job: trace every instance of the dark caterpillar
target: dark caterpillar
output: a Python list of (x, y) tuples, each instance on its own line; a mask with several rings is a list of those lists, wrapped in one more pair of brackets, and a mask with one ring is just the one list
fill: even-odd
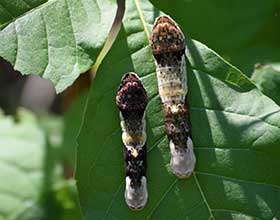
[(151, 36), (151, 46), (153, 55), (155, 59), (157, 77), (159, 94), (161, 98), (165, 121), (165, 130), (169, 140), (171, 155), (170, 165), (173, 173), (180, 178), (185, 178), (191, 175), (195, 167), (196, 159), (193, 150), (193, 145), (190, 133), (190, 129), (188, 119), (188, 109), (186, 103), (186, 96), (188, 91), (187, 84), (187, 78), (185, 64), (185, 41), (184, 34), (172, 19), (167, 16), (159, 16), (155, 22)]
[(116, 103), (120, 111), (120, 115), (122, 132), (122, 140), (124, 144), (125, 170), (126, 175), (125, 194), (125, 199), (127, 204), (131, 209), (136, 210), (142, 209), (145, 205), (148, 198), (146, 172), (146, 156), (147, 152), (146, 145), (146, 133), (145, 110), (147, 103), (147, 96), (146, 91), (137, 75), (133, 73), (128, 73), (123, 76), (116, 98)]

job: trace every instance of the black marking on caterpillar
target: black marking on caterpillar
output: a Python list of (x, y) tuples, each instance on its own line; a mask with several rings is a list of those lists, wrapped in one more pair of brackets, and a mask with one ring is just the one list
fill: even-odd
[(167, 16), (159, 16), (156, 20), (152, 32), (150, 41), (153, 55), (155, 60), (159, 94), (161, 98), (163, 111), (165, 120), (165, 131), (169, 140), (169, 143), (171, 154), (170, 166), (173, 173), (180, 178), (185, 178), (190, 176), (194, 169), (196, 161), (194, 153), (192, 140), (190, 134), (190, 130), (188, 118), (188, 109), (186, 103), (186, 98), (188, 90), (187, 85), (187, 78), (185, 64), (185, 41), (184, 34), (172, 19)]
[(135, 73), (128, 73), (123, 76), (116, 98), (116, 103), (120, 111), (120, 115), (122, 132), (122, 140), (124, 144), (125, 172), (126, 176), (125, 193), (125, 199), (128, 206), (134, 210), (139, 210), (143, 208), (147, 202), (148, 197), (146, 173), (146, 156), (147, 152), (146, 143), (146, 133), (145, 110), (147, 103), (147, 96), (146, 91), (139, 78)]

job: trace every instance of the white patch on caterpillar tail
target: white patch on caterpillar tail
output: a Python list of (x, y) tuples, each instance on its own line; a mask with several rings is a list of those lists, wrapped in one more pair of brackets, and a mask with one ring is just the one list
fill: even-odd
[(170, 168), (171, 166), (172, 171), (177, 177), (181, 178), (185, 178), (189, 177), (192, 173), (194, 169), (196, 161), (196, 158), (193, 149), (193, 143), (190, 137), (188, 137), (187, 144), (187, 148), (178, 150), (176, 149), (174, 144), (171, 139), (169, 144), (171, 153)]
[(140, 210), (146, 205), (148, 198), (147, 185), (147, 181), (145, 176), (142, 176), (141, 179), (141, 186), (136, 188), (131, 187), (131, 180), (129, 176), (127, 176), (126, 179), (125, 194), (125, 198), (126, 202), (129, 207), (130, 208), (134, 210)]

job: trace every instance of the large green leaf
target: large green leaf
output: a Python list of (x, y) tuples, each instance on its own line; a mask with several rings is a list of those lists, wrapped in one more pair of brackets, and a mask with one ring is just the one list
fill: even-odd
[(272, 99), (280, 106), (280, 64), (273, 64), (267, 65), (261, 66), (261, 65), (256, 68), (252, 76), (252, 79), (261, 91)]
[(35, 215), (34, 219), (39, 219), (41, 213), (38, 204), (41, 195), (44, 177), (44, 158), (46, 147), (45, 135), (43, 129), (39, 126), (35, 117), (31, 113), (24, 111), (20, 111), (18, 117), (18, 121), (16, 121), (11, 117), (5, 117), (1, 112), (0, 119), (0, 180), (0, 219), (3, 220), (28, 219), (23, 217), (27, 211), (29, 216)]
[[(29, 9), (25, 14), (19, 13), (18, 9), (19, 5), (22, 1), (18, 4), (13, 1), (9, 2), (5, 0), (1, 5), (7, 4), (6, 9), (10, 11), (16, 10), (15, 18), (11, 23), (0, 32), (0, 56), (10, 62), (14, 68), (24, 74), (36, 74), (52, 81), (59, 93), (72, 84), (75, 79), (82, 73), (89, 69), (96, 59), (105, 41), (113, 21), (116, 11), (116, 0), (52, 0), (33, 8), (31, 3)], [(29, 1), (25, 0), (26, 4)]]
[[(151, 53), (148, 40), (150, 30), (154, 20), (160, 13), (146, 1), (134, 0), (126, 3), (126, 12), (123, 22), (123, 28), (111, 50), (101, 65), (93, 86), (90, 91), (83, 123), (78, 140), (77, 163), (77, 170), (76, 175), (81, 206), (85, 220), (96, 219), (186, 219), (190, 220), (225, 219), (251, 220), (280, 218), (279, 204), (280, 200), (280, 175), (278, 171), (280, 150), (280, 108), (271, 100), (265, 96), (239, 71), (230, 65), (205, 46), (195, 41), (187, 42), (188, 65), (187, 69), (188, 77), (190, 115), (192, 126), (192, 132), (197, 158), (197, 164), (194, 175), (190, 179), (184, 180), (178, 180), (169, 170), (168, 166), (170, 157), (168, 143), (164, 133), (163, 122), (160, 100), (158, 96), (154, 62)], [(129, 71), (134, 71), (139, 74), (148, 92), (149, 102), (147, 109), (148, 182), (149, 200), (147, 206), (141, 211), (135, 213), (126, 207), (124, 199), (124, 168), (119, 113), (115, 103), (115, 97), (118, 85), (123, 74)], [(232, 70), (229, 78), (227, 71), (221, 71), (228, 68)], [(236, 82), (237, 87), (224, 81)], [(208, 56), (216, 58), (207, 60)]]

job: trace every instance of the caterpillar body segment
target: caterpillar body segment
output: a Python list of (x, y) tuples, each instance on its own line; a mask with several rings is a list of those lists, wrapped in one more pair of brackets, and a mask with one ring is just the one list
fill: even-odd
[(185, 178), (190, 176), (194, 169), (196, 161), (193, 149), (193, 145), (190, 133), (190, 128), (188, 118), (188, 109), (186, 103), (186, 98), (188, 90), (187, 83), (187, 78), (185, 65), (185, 41), (184, 34), (172, 19), (167, 16), (160, 16), (156, 19), (151, 36), (150, 41), (153, 55), (155, 60), (159, 94), (162, 102), (162, 106), (164, 117), (165, 131), (169, 140), (170, 151), (171, 155), (170, 166), (173, 173), (180, 178)]
[(146, 153), (147, 151), (146, 146), (145, 144), (142, 148), (138, 148), (137, 151), (137, 155), (133, 154), (130, 150), (125, 149), (125, 164), (126, 168), (125, 199), (127, 204), (131, 209), (136, 210), (141, 210), (145, 205), (147, 201), (148, 197), (147, 185), (146, 170)]
[(172, 171), (176, 176), (180, 178), (184, 178), (189, 177), (192, 173), (194, 169), (196, 160), (193, 150), (193, 143), (190, 134), (190, 129), (188, 121), (187, 123), (187, 118), (188, 114), (186, 105), (178, 104), (176, 109), (172, 110), (173, 105), (171, 106), (167, 104), (163, 104), (163, 110), (165, 118), (164, 122), (165, 124), (165, 130), (169, 140), (169, 145), (171, 154), (170, 165)]
[(125, 183), (125, 200), (127, 205), (134, 210), (139, 210), (143, 208), (147, 202), (148, 198), (146, 170), (147, 163), (146, 160), (147, 151), (146, 144), (146, 133), (145, 110), (147, 103), (147, 95), (141, 81), (135, 73), (128, 73), (123, 76), (116, 98), (116, 103), (120, 111), (120, 115), (122, 134), (122, 139), (124, 146), (125, 174), (126, 174)]
[[(183, 58), (182, 61), (175, 65), (177, 66), (160, 66), (160, 65), (156, 67), (156, 71), (158, 83), (158, 88), (162, 103), (171, 105), (176, 104), (184, 104), (188, 89), (187, 87), (187, 83), (185, 67), (185, 61)], [(181, 71), (183, 72), (178, 72)]]

